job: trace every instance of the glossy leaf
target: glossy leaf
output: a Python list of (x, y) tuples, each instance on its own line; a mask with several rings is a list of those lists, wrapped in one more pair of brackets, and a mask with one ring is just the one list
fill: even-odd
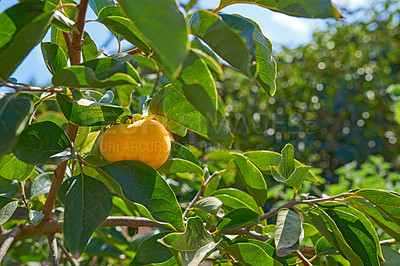
[(2, 197), (0, 197), (0, 225), (1, 225), (8, 221), (14, 213), (18, 205), (18, 201), (13, 200), (8, 198)]
[(173, 255), (169, 249), (158, 241), (165, 236), (171, 232), (163, 232), (158, 234), (157, 234), (150, 237), (141, 242), (139, 246), (136, 254), (131, 264), (132, 266), (137, 265), (141, 265), (156, 264), (165, 262), (173, 258)]
[(237, 169), (237, 174), (242, 181), (250, 195), (251, 195), (260, 207), (264, 205), (266, 201), (267, 197), (267, 185), (263, 176), (259, 169), (249, 160), (242, 155), (237, 153), (232, 153), (233, 159)]
[(303, 238), (304, 232), (302, 226), (302, 221), (298, 213), (289, 209), (281, 209), (278, 213), (275, 232), (274, 236), (277, 256), (283, 257), (294, 251), (298, 249), (299, 245)]
[(8, 181), (4, 181), (0, 182), (0, 197), (7, 197), (15, 195), (18, 191), (19, 189), (18, 182), (14, 180), (9, 180), (11, 181), (6, 180)]
[(62, 86), (76, 88), (101, 88), (127, 84), (136, 85), (140, 84), (140, 76), (130, 63), (126, 62), (122, 62), (118, 60), (110, 58), (99, 58), (97, 59), (90, 60), (81, 64), (63, 68), (53, 75), (52, 82), (54, 86)]
[(133, 44), (146, 54), (150, 54), (151, 49), (145, 40), (140, 35), (135, 28), (129, 19), (125, 15), (122, 11), (118, 6), (107, 6), (102, 9), (98, 14), (98, 21), (102, 23), (113, 32), (114, 32), (120, 35), (129, 42)]
[(161, 119), (158, 120), (170, 130), (171, 125), (165, 122), (162, 118), (166, 119), (169, 123), (178, 125), (195, 132), (202, 136), (214, 141), (218, 142), (223, 145), (230, 146), (233, 140), (232, 135), (225, 119), (221, 112), (217, 112), (217, 124), (215, 125), (194, 108), (186, 98), (177, 90), (172, 85), (167, 85), (153, 97), (149, 107), (149, 113), (155, 115)]
[(221, 200), (223, 203), (225, 207), (229, 207), (229, 209), (232, 209), (247, 208), (253, 211), (258, 213), (258, 206), (254, 199), (251, 196), (244, 192), (240, 190), (233, 188), (227, 188), (223, 189), (220, 189), (212, 193), (210, 196), (215, 197)]
[(308, 0), (304, 1), (294, 0), (274, 1), (266, 0), (220, 0), (219, 9), (227, 6), (231, 4), (240, 3), (244, 3), (255, 4), (269, 9), (278, 12), (284, 13), (293, 16), (305, 17), (316, 18), (329, 18), (327, 17), (341, 18), (339, 11), (333, 5), (330, 0), (322, 0), (318, 1)]
[(112, 105), (100, 103), (83, 99), (77, 101), (71, 100), (68, 96), (58, 93), (56, 97), (61, 110), (66, 118), (71, 122), (77, 125), (82, 126), (104, 125), (121, 121), (122, 117), (131, 114), (130, 110), (128, 109)]
[(67, 56), (64, 52), (64, 51), (61, 47), (54, 43), (44, 42), (46, 43), (41, 43), (41, 48), (44, 60), (47, 67), (51, 74), (53, 74), (62, 68), (67, 66)]
[(36, 225), (40, 224), (43, 218), (44, 218), (44, 214), (38, 211), (34, 210), (29, 210), (27, 220), (28, 223), (35, 226)]
[(149, 166), (143, 163), (135, 161), (121, 161), (100, 167), (102, 171), (103, 171), (117, 182), (121, 188), (124, 196), (130, 201), (140, 204), (148, 209), (152, 216), (157, 219), (169, 223), (179, 230), (184, 230), (184, 227), (182, 219), (182, 212), (177, 200), (172, 190), (163, 178), (158, 173), (158, 172)]
[(255, 212), (249, 209), (241, 208), (237, 209), (235, 209), (224, 216), (219, 222), (216, 227), (217, 232), (223, 232), (230, 231), (255, 225), (259, 223), (259, 216), (258, 212)]
[(223, 204), (222, 201), (217, 198), (213, 197), (207, 197), (199, 200), (195, 203), (195, 207), (200, 209), (208, 213), (216, 214), (223, 214), (223, 210), (222, 213), (221, 212), (221, 208)]
[(122, 107), (129, 107), (132, 101), (132, 94), (134, 90), (134, 86), (132, 85), (118, 85), (117, 88), (117, 93), (120, 100), (120, 103)]
[(30, 124), (20, 135), (18, 142), (13, 151), (16, 157), (25, 162), (31, 164), (41, 164), (50, 163), (59, 164), (66, 160), (75, 159), (76, 157), (72, 150), (72, 146), (70, 140), (62, 129), (54, 123), (49, 121)]
[(174, 87), (180, 92), (182, 92), (186, 99), (205, 117), (213, 123), (217, 122), (217, 113), (218, 109), (217, 98), (217, 93), (214, 80), (205, 62), (194, 51), (190, 50), (183, 64), (182, 70), (179, 76), (175, 79), (165, 71), (164, 72), (171, 82)]
[(77, 258), (81, 255), (85, 248), (89, 239), (98, 226), (102, 224), (108, 216), (112, 208), (112, 202), (110, 193), (106, 186), (101, 182), (89, 176), (81, 174), (67, 179), (63, 182), (58, 191), (58, 197), (65, 207), (63, 228), (63, 232), (68, 244), (69, 248), (73, 255)]
[(186, 160), (191, 162), (197, 165), (201, 166), (199, 161), (192, 151), (178, 142), (173, 141), (172, 140), (171, 145), (170, 157), (174, 158), (178, 158)]
[(257, 245), (252, 243), (248, 243), (244, 242), (245, 243), (237, 243), (224, 248), (224, 250), (234, 257), (237, 260), (245, 265), (258, 265), (273, 266), (274, 262), (273, 258), (268, 255), (261, 247)]
[(175, 159), (168, 159), (161, 167), (157, 169), (158, 171), (166, 174), (181, 173), (192, 173), (196, 174), (200, 176), (204, 176), (204, 172), (202, 168), (199, 166), (189, 161), (177, 158), (173, 158)]
[(0, 177), (10, 180), (16, 180), (20, 182), (22, 182), (29, 178), (34, 172), (35, 165), (31, 165), (19, 160), (14, 154), (10, 154), (8, 155), (2, 156), (0, 159)]
[(46, 172), (48, 173), (43, 173), (37, 176), (33, 182), (30, 188), (30, 197), (33, 198), (43, 195), (48, 193), (50, 189), (52, 181), (54, 177), (54, 173), (52, 172)]
[(32, 105), (30, 100), (26, 98), (18, 98), (12, 97), (2, 93), (0, 93), (0, 157), (7, 153), (11, 148), (14, 142), (15, 137), (19, 135), (23, 129), (28, 118), (28, 116), (32, 111)]
[(112, 103), (114, 99), (114, 92), (113, 94), (112, 90), (105, 91), (107, 92), (103, 94), (103, 95), (99, 100), (100, 103), (108, 104), (112, 104)]
[(214, 250), (214, 249), (219, 243), (215, 243), (210, 233), (205, 229), (201, 218), (197, 217), (192, 217), (188, 219), (186, 229), (183, 233), (173, 233), (169, 234), (162, 238), (161, 242), (168, 247), (181, 252), (183, 265), (188, 265), (192, 266), (199, 265), (202, 260), (207, 256), (207, 254)]
[(37, 1), (24, 1), (11, 7), (2, 13), (0, 15), (0, 25), (1, 29), (0, 38), (0, 65), (0, 79), (7, 80), (8, 78), (29, 53), (42, 39), (50, 26), (50, 23), (53, 17), (53, 11), (45, 11), (45, 2)]
[(83, 61), (88, 61), (96, 58), (98, 54), (98, 51), (96, 43), (93, 41), (87, 32), (84, 32), (83, 39), (82, 51)]
[(345, 199), (352, 204), (360, 211), (367, 215), (373, 221), (388, 234), (400, 242), (400, 225), (396, 223), (386, 214), (366, 199), (357, 197), (349, 197)]
[(90, 0), (89, 3), (89, 5), (95, 14), (98, 15), (101, 10), (105, 7), (110, 6), (114, 6), (115, 4), (116, 3), (112, 0)]
[(183, 15), (179, 10), (174, 0), (158, 0), (156, 6), (152, 0), (129, 1), (131, 0), (120, 0), (119, 3), (124, 11), (144, 38), (150, 45), (160, 59), (162, 65), (166, 67), (172, 75), (172, 77), (176, 77), (180, 70), (187, 53), (188, 47), (188, 33), (185, 20)]

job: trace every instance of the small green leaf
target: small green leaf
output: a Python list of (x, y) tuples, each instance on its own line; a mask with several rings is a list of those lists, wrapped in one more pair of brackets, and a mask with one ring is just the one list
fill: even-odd
[(192, 217), (188, 219), (186, 229), (183, 233), (171, 233), (162, 238), (161, 242), (168, 247), (181, 252), (183, 265), (197, 265), (210, 253), (211, 253), (218, 244), (219, 243), (215, 243), (210, 233), (205, 229), (201, 218), (197, 217)]
[(120, 105), (123, 107), (129, 107), (132, 101), (132, 94), (134, 90), (135, 87), (132, 85), (118, 85), (117, 88), (117, 93), (120, 100)]
[(297, 250), (304, 236), (304, 232), (302, 226), (302, 221), (298, 213), (289, 209), (283, 209), (278, 212), (275, 232), (274, 236), (277, 255), (281, 257), (287, 256), (290, 252)]
[(34, 210), (29, 210), (28, 216), (27, 218), (27, 222), (30, 224), (35, 226), (36, 225), (40, 224), (43, 218), (44, 218), (44, 214), (38, 211)]
[(244, 192), (240, 190), (233, 188), (228, 188), (224, 189), (220, 189), (212, 193), (210, 196), (215, 197), (219, 199), (223, 202), (224, 206), (224, 207), (228, 207), (230, 210), (242, 208), (247, 208), (254, 211), (258, 213), (259, 212), (257, 203), (255, 201), (251, 196)]
[(68, 137), (62, 129), (54, 123), (49, 121), (30, 124), (20, 135), (19, 140), (13, 151), (16, 157), (25, 162), (31, 164), (41, 164), (50, 163), (59, 164), (66, 160), (75, 159), (76, 157), (72, 150), (72, 146)]
[(17, 98), (9, 96), (0, 92), (0, 157), (7, 153), (11, 148), (14, 143), (15, 137), (19, 135), (24, 128), (25, 124), (29, 117), (28, 115), (32, 112), (32, 105), (30, 100), (26, 98)]
[(23, 1), (23, 2), (16, 4), (0, 14), (0, 26), (1, 30), (0, 35), (0, 63), (0, 79), (7, 80), (8, 78), (34, 47), (42, 40), (50, 26), (50, 23), (53, 17), (53, 11), (45, 11), (45, 2), (39, 1)]
[(67, 56), (69, 51), (63, 34), (63, 31), (53, 26), (51, 28), (51, 43), (53, 43), (57, 45), (63, 50), (65, 55)]
[(211, 122), (192, 106), (188, 100), (176, 89), (172, 85), (168, 85), (160, 90), (151, 100), (149, 108), (149, 113), (155, 115), (163, 125), (170, 129), (171, 125), (165, 122), (165, 118), (170, 124), (176, 124), (180, 126), (193, 131), (204, 137), (229, 147), (233, 140), (233, 138), (228, 125), (222, 113), (218, 110), (217, 117), (217, 124), (215, 125)]
[(109, 124), (114, 123), (117, 121), (121, 121), (123, 116), (132, 114), (129, 109), (128, 109), (112, 105), (100, 103), (84, 99), (81, 99), (77, 101), (72, 100), (65, 95), (58, 93), (56, 97), (61, 110), (66, 118), (71, 122), (77, 125), (82, 126), (106, 125)]
[(179, 230), (184, 230), (184, 226), (182, 218), (182, 212), (175, 195), (170, 187), (157, 171), (151, 167), (143, 163), (135, 161), (121, 161), (100, 167), (101, 170), (112, 178), (118, 183), (122, 190), (124, 197), (130, 201), (140, 204), (148, 209), (153, 217), (162, 221), (168, 222)]
[(275, 265), (274, 263), (274, 259), (267, 254), (261, 247), (255, 244), (251, 243), (241, 242), (243, 243), (237, 243), (229, 246), (223, 249), (227, 252), (240, 262), (246, 265), (260, 265), (271, 266)]
[(235, 164), (237, 168), (237, 174), (242, 181), (250, 195), (251, 195), (261, 208), (265, 203), (267, 198), (267, 185), (263, 176), (259, 169), (255, 166), (252, 162), (242, 155), (237, 153), (232, 153), (233, 159)]
[(322, 237), (318, 239), (315, 245), (315, 251), (316, 255), (326, 255), (333, 254), (337, 252), (336, 248), (323, 236)]
[(16, 180), (20, 182), (22, 182), (29, 178), (34, 172), (35, 165), (31, 165), (19, 160), (14, 154), (10, 154), (2, 157), (0, 157), (0, 177), (10, 180)]
[(90, 0), (89, 3), (89, 5), (95, 14), (98, 15), (101, 10), (105, 7), (110, 6), (114, 6), (115, 4), (116, 3), (112, 0)]
[(259, 223), (259, 215), (258, 213), (246, 208), (240, 208), (232, 211), (225, 215), (219, 222), (216, 227), (217, 231), (222, 233), (223, 232), (230, 231), (255, 225)]
[(100, 98), (99, 102), (102, 103), (107, 104), (111, 104), (113, 102), (114, 98), (114, 93), (110, 90), (109, 90)]
[(163, 232), (152, 236), (141, 242), (139, 246), (136, 254), (131, 264), (132, 266), (139, 265), (157, 264), (165, 262), (173, 258), (173, 255), (169, 249), (158, 241), (165, 236), (171, 232)]
[(48, 193), (50, 189), (52, 181), (54, 177), (54, 173), (52, 172), (46, 172), (48, 173), (43, 173), (37, 176), (33, 182), (32, 183), (30, 190), (30, 197), (33, 198), (43, 195)]
[(204, 172), (202, 168), (199, 166), (189, 161), (177, 158), (173, 159), (168, 159), (161, 167), (157, 169), (159, 172), (167, 174), (180, 173), (192, 173), (196, 174), (200, 176), (204, 176)]
[(65, 207), (63, 228), (63, 232), (69, 247), (73, 255), (77, 258), (82, 254), (91, 236), (98, 226), (99, 226), (105, 221), (112, 209), (112, 202), (110, 193), (106, 186), (101, 182), (89, 176), (83, 174), (66, 179), (58, 190), (58, 197)]
[(129, 42), (137, 47), (146, 54), (150, 54), (151, 49), (147, 43), (143, 38), (137, 31), (130, 21), (118, 6), (105, 6), (98, 14), (98, 21), (105, 25), (111, 31), (120, 35)]
[(8, 220), (14, 213), (18, 205), (18, 201), (13, 200), (8, 198), (2, 197), (0, 197), (0, 225), (1, 225), (8, 221)]
[(223, 211), (221, 209), (222, 205), (223, 205), (222, 201), (217, 198), (213, 197), (207, 197), (199, 200), (195, 203), (195, 207), (200, 209), (208, 213), (223, 215)]
[(96, 44), (91, 38), (87, 32), (84, 32), (83, 39), (82, 51), (83, 59), (84, 62), (95, 59), (97, 57), (98, 53), (97, 45)]
[(273, 11), (284, 13), (293, 16), (305, 17), (316, 18), (329, 18), (327, 17), (342, 18), (339, 12), (331, 2), (330, 0), (321, 0), (317, 1), (311, 0), (285, 0), (281, 1), (259, 0), (220, 0), (220, 9), (228, 5), (238, 3), (245, 3), (256, 4), (263, 7), (270, 9)]
[(191, 150), (179, 143), (174, 141), (171, 141), (171, 146), (170, 157), (174, 158), (178, 158), (190, 161), (195, 164), (201, 166), (199, 161), (196, 156), (195, 156)]
[(66, 67), (58, 71), (53, 75), (52, 82), (54, 86), (62, 86), (76, 88), (101, 88), (127, 84), (136, 85), (140, 84), (140, 79), (139, 75), (133, 66), (129, 63), (110, 58), (99, 58), (87, 61), (79, 65), (75, 65), (70, 67)]
[(44, 42), (46, 43), (41, 43), (41, 48), (44, 60), (47, 67), (51, 74), (55, 74), (56, 72), (62, 68), (67, 66), (67, 55), (66, 55), (61, 47), (54, 43)]

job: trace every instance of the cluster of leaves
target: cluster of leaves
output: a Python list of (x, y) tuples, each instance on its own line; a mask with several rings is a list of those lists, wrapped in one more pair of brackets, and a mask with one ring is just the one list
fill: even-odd
[[(0, 66), (0, 84), (16, 89), (16, 93), (0, 94), (0, 225), (9, 230), (0, 233), (3, 251), (5, 239), (19, 230), (45, 230), (50, 222), (46, 212), (52, 191), (57, 190), (57, 199), (52, 218), (62, 221), (62, 235), (57, 235), (65, 240), (69, 252), (83, 263), (130, 263), (134, 265), (197, 265), (205, 259), (216, 264), (271, 265), (289, 265), (304, 262), (351, 265), (378, 265), (385, 260), (397, 262), (400, 255), (392, 249), (383, 250), (374, 226), (378, 226), (392, 238), (388, 243), (400, 240), (399, 195), (395, 192), (373, 189), (360, 189), (332, 197), (318, 198), (298, 192), (304, 184), (320, 182), (313, 169), (294, 159), (294, 146), (287, 144), (281, 152), (216, 150), (203, 154), (198, 150), (172, 142), (169, 160), (157, 170), (138, 161), (118, 161), (110, 164), (102, 160), (97, 145), (106, 125), (131, 121), (142, 114), (156, 119), (177, 136), (185, 136), (189, 131), (228, 148), (234, 140), (224, 115), (225, 105), (219, 96), (215, 81), (224, 73), (219, 56), (236, 71), (253, 79), (271, 96), (275, 93), (276, 64), (272, 56), (272, 45), (252, 20), (241, 16), (217, 13), (222, 7), (242, 1), (221, 1), (216, 11), (194, 10), (184, 15), (174, 0), (145, 1), (119, 0), (118, 4), (111, 0), (90, 0), (90, 6), (98, 17), (97, 21), (103, 24), (121, 41), (128, 41), (135, 49), (107, 56), (98, 48), (87, 32), (79, 32), (78, 21), (83, 17), (73, 0), (23, 1), (0, 14), (0, 24), (5, 26), (0, 35), (0, 60), (8, 63)], [(33, 47), (40, 42), (51, 27), (51, 43), (41, 43), (44, 60), (53, 76), (51, 87), (42, 89), (43, 93), (24, 93), (20, 91), (39, 89), (12, 83), (10, 75)], [(327, 1), (311, 1), (248, 1), (279, 12), (306, 17), (339, 17), (337, 10)], [(24, 262), (46, 259), (47, 247), (32, 240), (21, 239), (15, 242), (7, 256), (9, 262)], [(278, 183), (293, 189), (292, 199), (276, 209), (267, 204), (270, 183)], [(127, 225), (127, 219), (117, 227), (106, 227), (119, 214), (154, 228), (151, 236), (143, 237), (121, 226)], [(67, 38), (81, 33), (83, 37), (82, 64), (73, 64), (74, 49)], [(197, 1), (191, 1), (185, 8), (189, 9)], [(189, 42), (189, 34), (196, 38)]]
[(388, 1), (386, 6), (380, 1), (369, 11), (346, 15), (351, 18), (362, 15), (361, 21), (351, 22), (342, 20), (329, 24), (327, 29), (315, 33), (311, 43), (294, 49), (282, 47), (275, 57), (279, 65), (278, 72), (277, 85), (280, 89), (272, 99), (261, 97), (257, 86), (246, 78), (232, 71), (226, 73), (224, 81), (220, 83), (222, 96), (228, 107), (229, 116), (228, 120), (236, 139), (234, 146), (238, 150), (259, 149), (280, 149), (285, 142), (291, 142), (299, 152), (300, 159), (324, 170), (324, 177), (335, 182), (334, 173), (335, 169), (353, 160), (363, 161), (371, 154), (383, 154), (388, 161), (394, 161), (399, 153), (398, 145), (399, 127), (395, 118), (392, 100), (386, 91), (388, 86), (399, 82), (399, 67), (397, 56), (400, 52), (398, 19), (399, 7), (397, 1)]

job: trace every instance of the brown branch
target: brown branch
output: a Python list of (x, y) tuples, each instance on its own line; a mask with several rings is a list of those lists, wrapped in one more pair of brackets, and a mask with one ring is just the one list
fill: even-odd
[(4, 241), (0, 249), (0, 265), (4, 258), (9, 248), (15, 239), (21, 231), (20, 227), (19, 226), (15, 226), (7, 236)]
[(295, 251), (295, 252), (301, 260), (302, 261), (304, 265), (308, 266), (312, 266), (311, 262), (298, 250)]
[(138, 54), (142, 52), (139, 48), (135, 48), (127, 51), (124, 52), (127, 53), (131, 55), (133, 55)]
[(47, 238), (49, 243), (51, 254), (51, 265), (54, 266), (58, 266), (59, 264), (58, 254), (57, 241), (56, 237), (53, 235), (46, 235)]
[(65, 255), (72, 266), (76, 266), (76, 264), (73, 259), (70, 255), (67, 250), (58, 238), (56, 238), (57, 244), (61, 249), (64, 255)]
[(63, 89), (59, 88), (50, 87), (46, 88), (37, 87), (33, 86), (22, 86), (7, 82), (3, 81), (0, 81), (0, 87), (3, 86), (8, 87), (13, 89), (17, 92), (23, 91), (40, 92), (63, 92)]
[[(76, 22), (78, 33), (74, 32), (73, 35), (68, 52), (69, 54), (71, 65), (75, 65), (79, 64), (81, 60), (82, 40), (84, 26), (87, 7), (89, 0), (81, 0), (78, 8)], [(67, 165), (67, 161), (65, 161), (56, 168), (55, 173), (48, 196), (42, 211), (44, 215), (43, 221), (47, 221), (50, 220), (52, 211), (56, 202), (58, 188), (59, 188), (63, 181)], [(79, 127), (69, 122), (67, 129), (67, 134), (71, 141), (74, 142)], [(65, 41), (68, 43), (68, 36)]]
[(298, 203), (298, 201), (290, 201), (285, 204), (277, 208), (272, 210), (260, 217), (260, 221), (262, 221), (271, 217), (277, 214), (281, 209), (286, 208), (290, 208), (292, 207)]

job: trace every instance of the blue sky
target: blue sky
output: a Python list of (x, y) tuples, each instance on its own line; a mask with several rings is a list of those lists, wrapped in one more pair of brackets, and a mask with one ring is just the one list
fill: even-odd
[[(231, 14), (236, 13), (252, 19), (259, 24), (265, 36), (270, 39), (274, 48), (283, 45), (293, 47), (309, 43), (311, 41), (313, 32), (318, 29), (324, 29), (327, 20), (317, 19), (295, 18), (254, 5), (244, 4), (234, 4), (223, 9), (222, 12)], [(11, 76), (23, 83), (30, 83), (33, 79), (35, 84), (30, 85), (44, 86), (49, 84), (51, 76), (44, 63), (39, 45), (32, 50), (28, 56)], [(101, 24), (97, 22), (90, 22), (85, 25), (85, 29), (96, 43), (99, 49), (103, 46), (110, 36), (108, 30)], [(371, 1), (369, 0), (337, 0), (333, 2), (339, 7), (344, 6), (354, 8)], [(202, 8), (213, 9), (218, 6), (218, 0), (198, 0)], [(0, 12), (19, 2), (16, 0), (0, 0)], [(106, 48), (106, 53), (112, 53), (116, 52), (117, 42), (113, 39)], [(96, 18), (91, 9), (88, 9), (87, 19), (92, 19)], [(43, 41), (50, 41), (49, 33)], [(129, 47), (128, 43), (122, 47)]]

